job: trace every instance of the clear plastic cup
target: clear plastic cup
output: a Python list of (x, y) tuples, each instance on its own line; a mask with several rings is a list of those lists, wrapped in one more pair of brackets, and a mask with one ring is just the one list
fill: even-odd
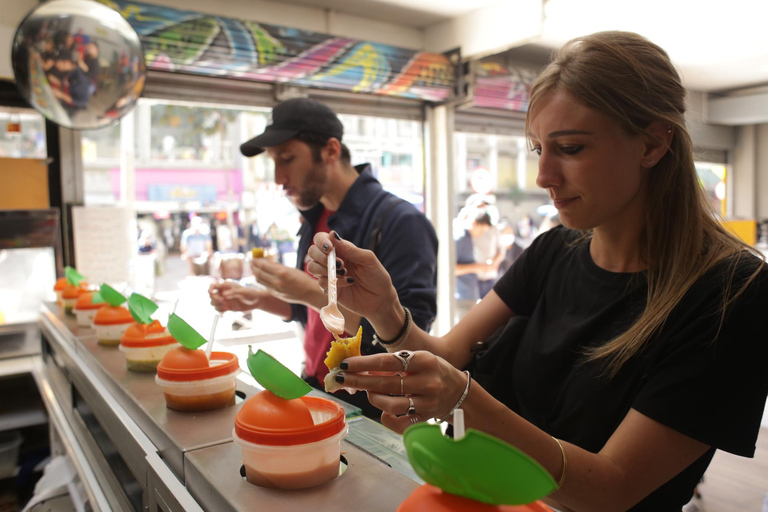
[(168, 344), (156, 346), (138, 347), (128, 347), (121, 343), (120, 350), (125, 353), (126, 359), (126, 367), (129, 371), (144, 372), (152, 372), (156, 371), (157, 366), (167, 352), (179, 345), (174, 341)]
[(169, 351), (180, 346), (177, 342), (159, 321), (155, 320), (149, 324), (135, 323), (128, 327), (120, 340), (120, 350), (126, 355), (126, 367), (129, 371), (144, 372), (155, 372), (158, 364)]
[(126, 329), (135, 323), (133, 318), (127, 308), (119, 306), (112, 306), (106, 305), (99, 308), (93, 319), (93, 325), (99, 344), (110, 346), (117, 346)]
[(83, 327), (92, 327), (93, 323), (93, 319), (99, 309), (74, 309), (75, 315), (77, 319), (77, 325)]
[(182, 412), (200, 412), (227, 407), (235, 404), (236, 378), (240, 371), (237, 358), (234, 354), (223, 352), (212, 352), (210, 366), (206, 368), (187, 369), (170, 367), (167, 363), (166, 356), (172, 354), (174, 350), (169, 350), (157, 366), (156, 383), (163, 387), (167, 408)]
[(242, 418), (241, 414), (247, 405), (238, 413), (233, 431), (234, 442), (242, 448), (242, 456), (245, 467), (246, 478), (250, 483), (264, 487), (283, 489), (299, 489), (318, 486), (334, 479), (339, 475), (341, 450), (340, 443), (347, 433), (348, 429), (343, 408), (335, 402), (322, 398), (306, 396), (296, 400), (302, 400), (308, 407), (314, 422), (313, 426), (282, 430), (255, 427)]
[(121, 337), (127, 328), (135, 322), (132, 321), (130, 322), (115, 324), (97, 324), (94, 322), (93, 327), (96, 333), (98, 343), (102, 345), (113, 346), (119, 345)]

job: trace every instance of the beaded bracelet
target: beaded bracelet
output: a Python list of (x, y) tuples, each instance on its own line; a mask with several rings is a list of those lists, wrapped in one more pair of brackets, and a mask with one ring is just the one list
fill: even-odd
[(467, 374), (467, 383), (465, 388), (461, 396), (457, 402), (453, 407), (448, 414), (446, 414), (443, 418), (438, 421), (442, 423), (445, 421), (462, 405), (468, 394), (470, 389), (471, 381), (472, 381), (470, 371), (464, 369), (463, 373)]
[(374, 331), (372, 345), (380, 344), (388, 350), (398, 347), (406, 338), (412, 324), (412, 316), (410, 310), (404, 306), (403, 308), (406, 317), (403, 326), (394, 339), (388, 341), (382, 340)]

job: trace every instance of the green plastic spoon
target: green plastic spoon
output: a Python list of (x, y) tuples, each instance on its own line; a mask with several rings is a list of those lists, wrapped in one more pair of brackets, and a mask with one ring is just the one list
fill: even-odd
[(279, 397), (288, 400), (297, 399), (309, 393), (312, 389), (308, 384), (289, 369), (268, 353), (260, 349), (254, 354), (250, 345), (247, 361), (247, 365), (252, 375), (260, 385), (274, 394)]
[(516, 448), (494, 437), (473, 429), (468, 429), (463, 439), (455, 440), (442, 435), (440, 426), (417, 422), (404, 432), (404, 441), (409, 459), (415, 471), (422, 479), (446, 492), (492, 505), (519, 505), (531, 503), (555, 491), (557, 484), (550, 474), (536, 461)]
[(134, 292), (128, 299), (128, 308), (132, 316), (138, 323), (145, 324), (151, 324), (153, 321), (151, 316), (158, 308), (157, 304), (142, 295)]

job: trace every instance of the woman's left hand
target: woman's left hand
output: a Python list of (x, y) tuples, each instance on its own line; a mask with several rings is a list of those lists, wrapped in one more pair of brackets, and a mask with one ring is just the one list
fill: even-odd
[(383, 411), (381, 419), (383, 425), (401, 434), (411, 424), (431, 418), (442, 418), (449, 413), (462, 395), (467, 383), (467, 376), (443, 359), (427, 351), (399, 351), (394, 353), (352, 357), (345, 360), (342, 364), (343, 371), (336, 376), (337, 381), (345, 387), (367, 391), (370, 403)]

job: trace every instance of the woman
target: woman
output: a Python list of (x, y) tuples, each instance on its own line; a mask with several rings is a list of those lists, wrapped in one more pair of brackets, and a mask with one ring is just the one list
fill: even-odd
[[(537, 184), (549, 192), (563, 225), (538, 237), (483, 301), (441, 339), (411, 327), (409, 315), (400, 305), (385, 273), (372, 254), (329, 234), (316, 234), (309, 270), (327, 287), (326, 254), (333, 244), (348, 276), (340, 283), (339, 302), (369, 319), (391, 354), (347, 358), (337, 379), (345, 387), (368, 390), (370, 402), (383, 410), (382, 423), (397, 431), (425, 418), (447, 418), (460, 403), (468, 425), (510, 442), (540, 462), (560, 484), (550, 499), (557, 508), (580, 511), (625, 510), (679, 511), (691, 496), (717, 448), (752, 457), (768, 388), (768, 347), (757, 320), (768, 297), (765, 265), (748, 247), (724, 231), (709, 208), (697, 181), (690, 137), (685, 128), (685, 91), (665, 51), (635, 33), (605, 32), (576, 39), (566, 44), (534, 84), (526, 123), (531, 149), (540, 155)], [(518, 344), (500, 367), (508, 375), (511, 398), (503, 405), (461, 371), (472, 358), (472, 347), (516, 315), (530, 317), (521, 339), (499, 341)], [(370, 371), (392, 372), (392, 376), (365, 375)]]

